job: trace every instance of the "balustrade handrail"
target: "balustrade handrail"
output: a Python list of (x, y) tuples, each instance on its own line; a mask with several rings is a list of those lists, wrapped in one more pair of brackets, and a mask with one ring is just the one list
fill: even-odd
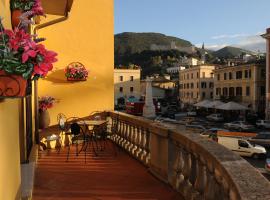
[[(184, 130), (180, 130), (174, 127), (169, 127), (154, 121), (141, 117), (112, 111), (107, 113), (114, 123), (115, 131), (114, 141), (125, 149), (136, 158), (141, 161), (147, 166), (160, 175), (161, 179), (169, 183), (187, 199), (258, 199), (270, 199), (270, 183), (254, 168), (245, 160), (231, 151), (213, 141), (208, 140), (193, 132)], [(156, 153), (157, 149), (160, 155)], [(163, 154), (159, 152), (168, 152)], [(158, 162), (159, 158), (162, 162)]]

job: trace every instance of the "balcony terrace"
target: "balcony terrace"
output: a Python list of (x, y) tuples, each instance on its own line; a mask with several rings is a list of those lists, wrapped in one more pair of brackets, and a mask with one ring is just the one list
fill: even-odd
[(194, 133), (174, 127), (168, 127), (156, 122), (143, 118), (116, 112), (105, 112), (109, 124), (108, 130), (111, 130), (110, 139), (104, 151), (98, 152), (98, 156), (94, 155), (92, 151), (87, 152), (87, 159), (85, 164), (83, 155), (76, 156), (72, 148), (69, 162), (65, 162), (67, 149), (63, 147), (58, 155), (56, 151), (46, 152), (41, 152), (37, 167), (33, 198), (34, 200), (59, 199), (157, 199), (165, 200), (176, 199), (230, 199), (234, 200), (245, 199), (270, 199), (270, 183), (257, 171), (242, 158), (223, 147)]

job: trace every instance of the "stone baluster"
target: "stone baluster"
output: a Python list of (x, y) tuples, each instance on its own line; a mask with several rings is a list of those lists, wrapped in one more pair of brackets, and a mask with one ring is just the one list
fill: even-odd
[(125, 144), (127, 141), (127, 135), (128, 129), (128, 125), (125, 120), (124, 122), (123, 120), (123, 139), (121, 145), (125, 150)]
[(143, 128), (139, 126), (137, 128), (138, 132), (137, 130), (136, 143), (135, 141), (136, 145), (136, 150), (134, 152), (135, 157), (138, 158), (142, 151), (141, 145), (142, 135)]
[(150, 160), (151, 155), (150, 148), (150, 132), (148, 131), (146, 135), (146, 154), (147, 152), (146, 163), (148, 164)]
[(191, 160), (190, 155), (191, 155), (188, 151), (184, 149), (182, 152), (183, 152), (183, 159), (184, 163), (183, 172), (184, 179), (180, 185), (180, 187), (185, 198), (188, 199), (190, 198), (190, 194), (192, 191), (192, 186), (190, 182), (189, 183), (189, 179), (191, 172)]
[(127, 148), (128, 151), (132, 154), (133, 141), (132, 141), (134, 133), (134, 125), (132, 124), (130, 124), (130, 129), (129, 140), (129, 144)]
[(124, 140), (123, 145), (122, 143), (123, 148), (127, 150), (127, 149), (129, 142), (130, 127), (130, 124), (126, 121), (125, 120), (125, 125), (124, 136)]
[(184, 180), (183, 169), (184, 171), (184, 165), (183, 152), (183, 148), (179, 148), (178, 153), (179, 153), (178, 156), (178, 165), (177, 169), (176, 173), (177, 171), (176, 182), (175, 186), (176, 190), (180, 191), (179, 190), (181, 189), (180, 186)]
[(134, 125), (133, 129), (133, 133), (131, 139), (132, 143), (131, 141), (132, 144), (130, 148), (131, 150), (132, 155), (135, 155), (135, 152), (138, 147), (137, 145), (139, 145), (135, 142), (137, 142), (137, 139), (139, 130), (138, 126)]
[(143, 127), (142, 126), (141, 133), (141, 137), (140, 146), (141, 150), (138, 156), (138, 159), (142, 161), (143, 161), (143, 159), (145, 151), (144, 150), (146, 138), (146, 129)]
[(119, 121), (120, 125), (119, 129), (120, 127), (119, 132), (119, 137), (120, 137), (118, 141), (118, 145), (119, 143), (120, 147), (124, 139), (123, 137), (124, 125), (123, 121), (121, 119), (120, 122)]
[(200, 194), (200, 195), (202, 198), (206, 187), (206, 180), (207, 182), (206, 175), (206, 170), (205, 161), (201, 158), (199, 159), (198, 157), (197, 162), (197, 175), (194, 186), (196, 191)]

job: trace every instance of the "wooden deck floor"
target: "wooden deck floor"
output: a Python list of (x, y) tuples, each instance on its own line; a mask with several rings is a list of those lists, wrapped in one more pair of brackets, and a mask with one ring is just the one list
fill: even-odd
[(33, 197), (34, 200), (171, 200), (182, 199), (181, 196), (167, 185), (161, 182), (151, 175), (143, 165), (131, 157), (125, 152), (119, 149), (118, 148), (116, 157), (114, 153), (111, 142), (105, 151), (101, 152), (98, 152), (98, 156), (94, 156), (92, 151), (87, 152), (87, 163), (84, 162), (84, 154), (82, 153), (77, 157), (75, 154), (75, 148), (71, 149), (70, 161), (66, 162), (67, 148), (62, 148), (59, 154), (55, 151), (52, 150), (48, 155), (46, 151), (41, 152), (37, 167), (35, 181)]

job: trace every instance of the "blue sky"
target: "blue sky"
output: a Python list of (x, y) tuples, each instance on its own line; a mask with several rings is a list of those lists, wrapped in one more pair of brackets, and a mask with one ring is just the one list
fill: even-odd
[(128, 32), (157, 32), (182, 38), (190, 41), (195, 45), (199, 46), (204, 42), (209, 49), (217, 49), (227, 45), (237, 46), (255, 50), (259, 49), (264, 51), (264, 40), (259, 35), (263, 33), (267, 27), (270, 27), (270, 0), (115, 0), (115, 33)]

